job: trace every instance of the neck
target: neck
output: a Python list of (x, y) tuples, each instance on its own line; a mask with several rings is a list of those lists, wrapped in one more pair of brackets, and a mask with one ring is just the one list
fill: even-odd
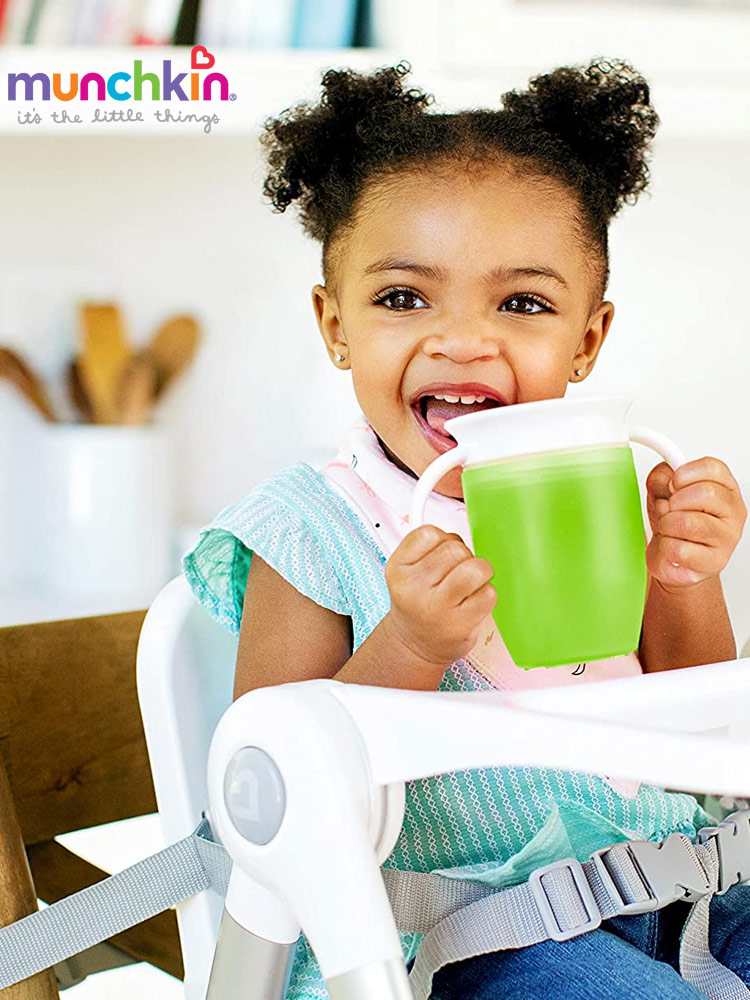
[(385, 444), (376, 432), (375, 433), (376, 438), (381, 448), (385, 454), (394, 465), (402, 471), (406, 473), (414, 479), (418, 478), (413, 471), (404, 464)]

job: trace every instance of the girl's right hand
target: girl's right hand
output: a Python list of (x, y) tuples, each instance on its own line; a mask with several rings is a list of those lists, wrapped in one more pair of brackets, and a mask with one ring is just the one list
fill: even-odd
[(402, 541), (386, 563), (385, 576), (391, 599), (391, 609), (388, 616), (390, 625), (397, 638), (413, 653), (430, 663), (447, 666), (468, 653), (477, 642), (480, 626), (497, 602), (496, 591), (489, 582), (495, 571), (487, 560), (475, 557), (457, 534), (448, 534), (433, 525), (423, 525), (409, 533)]

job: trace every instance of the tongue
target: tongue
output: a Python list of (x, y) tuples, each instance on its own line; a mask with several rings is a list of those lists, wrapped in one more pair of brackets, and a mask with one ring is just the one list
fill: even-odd
[(451, 403), (431, 397), (427, 397), (425, 412), (425, 417), (428, 424), (432, 429), (447, 437), (451, 437), (444, 428), (445, 420), (496, 407), (497, 403), (488, 399), (481, 403), (476, 402), (471, 404)]

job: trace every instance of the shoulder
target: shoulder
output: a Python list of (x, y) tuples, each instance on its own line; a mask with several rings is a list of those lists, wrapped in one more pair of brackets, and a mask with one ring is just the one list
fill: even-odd
[(247, 577), (254, 552), (305, 597), (340, 615), (352, 615), (349, 580), (351, 564), (364, 562), (378, 559), (377, 551), (356, 517), (341, 498), (309, 464), (297, 463), (258, 485), (242, 500), (223, 509), (201, 533), (197, 543), (183, 558), (183, 571), (197, 598), (217, 620), (235, 634), (239, 633)]

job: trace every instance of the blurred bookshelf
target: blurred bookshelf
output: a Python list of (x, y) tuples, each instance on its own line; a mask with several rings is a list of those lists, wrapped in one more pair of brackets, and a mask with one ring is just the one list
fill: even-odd
[[(717, 31), (723, 26), (715, 18), (750, 15), (750, 0), (531, 0), (275, 0), (271, 4), (257, 0), (0, 0), (0, 45), (84, 46), (162, 46), (199, 44), (211, 47), (241, 49), (338, 48), (411, 46), (461, 24), (481, 43), (494, 36), (493, 23), (513, 27), (515, 18), (563, 15), (574, 22), (584, 19), (590, 29), (613, 13), (623, 27), (626, 13), (630, 24), (661, 19), (664, 26), (673, 29), (679, 22), (699, 28), (701, 18), (713, 18)], [(652, 40), (662, 47), (668, 61), (673, 42), (667, 35)], [(733, 48), (732, 39), (725, 36), (728, 47)]]
[[(322, 71), (345, 66), (365, 72), (406, 58), (412, 65), (411, 83), (436, 95), (435, 110), (498, 106), (503, 91), (526, 86), (529, 77), (561, 65), (584, 63), (599, 55), (628, 59), (650, 82), (662, 122), (660, 137), (750, 140), (750, 0), (451, 0), (309, 0), (285, 0), (263, 5), (251, 0), (0, 0), (0, 71), (43, 73), (97, 72), (106, 78), (142, 60), (144, 71), (170, 58), (180, 70), (188, 67), (191, 44), (203, 45), (215, 55), (216, 66), (230, 81), (237, 98), (234, 108), (224, 104), (221, 124), (212, 135), (255, 135), (265, 117), (300, 101), (318, 98)], [(175, 134), (168, 124), (151, 122), (137, 130), (127, 123), (109, 125), (107, 133), (139, 136)], [(20, 135), (7, 101), (5, 118), (0, 118), (0, 135)], [(33, 129), (35, 135), (60, 135), (60, 129), (46, 122)], [(311, 30), (312, 10), (329, 28)], [(94, 133), (98, 126), (82, 123), (78, 133)]]
[(87, 46), (98, 45), (204, 45), (214, 47), (285, 48), (289, 47), (318, 48), (345, 47), (370, 44), (370, 0), (275, 0), (271, 4), (258, 0), (0, 0), (0, 44), (22, 44)]

